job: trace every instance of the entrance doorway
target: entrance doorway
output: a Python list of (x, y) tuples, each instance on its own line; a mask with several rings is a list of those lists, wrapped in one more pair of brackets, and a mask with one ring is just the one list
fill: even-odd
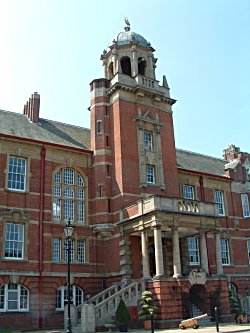
[[(206, 311), (206, 290), (204, 285), (199, 284), (195, 284), (190, 288), (189, 293), (189, 299), (191, 310), (192, 317), (194, 314), (194, 312), (198, 311), (197, 310), (197, 308), (203, 313), (207, 312)], [(195, 313), (196, 316), (197, 314), (198, 313)]]

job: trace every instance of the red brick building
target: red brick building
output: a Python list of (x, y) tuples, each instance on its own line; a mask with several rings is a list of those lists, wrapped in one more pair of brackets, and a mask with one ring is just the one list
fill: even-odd
[(172, 108), (176, 101), (170, 97), (169, 89), (165, 75), (161, 85), (155, 76), (156, 60), (153, 47), (144, 37), (135, 33), (127, 26), (100, 56), (104, 67), (104, 78), (93, 80), (90, 85), (90, 106), (91, 128), (89, 129), (44, 119), (40, 116), (40, 96), (35, 92), (25, 105), (23, 114), (0, 110), (0, 328), (62, 327), (67, 278), (67, 255), (63, 227), (69, 218), (76, 228), (72, 239), (71, 264), (72, 302), (76, 307), (117, 282), (123, 283), (116, 291), (137, 281), (146, 281), (146, 287), (152, 290), (160, 310), (157, 326), (162, 327), (174, 325), (181, 319), (192, 315), (191, 304), (214, 317), (214, 306), (219, 306), (221, 321), (232, 319), (227, 288), (232, 289), (239, 294), (247, 307), (250, 275), (250, 216), (249, 203), (250, 181), (250, 155), (231, 144), (224, 151), (224, 160), (175, 148)]

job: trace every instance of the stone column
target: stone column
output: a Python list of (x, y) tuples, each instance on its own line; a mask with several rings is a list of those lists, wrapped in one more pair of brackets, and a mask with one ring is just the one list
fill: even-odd
[(201, 229), (200, 232), (200, 254), (201, 264), (201, 268), (207, 273), (209, 272), (208, 263), (207, 247), (205, 234), (204, 230)]
[(215, 233), (215, 247), (216, 265), (216, 271), (217, 275), (223, 274), (223, 269), (221, 255), (221, 245), (220, 234), (219, 230), (216, 230)]
[(155, 226), (154, 229), (154, 236), (155, 254), (156, 273), (156, 276), (163, 276), (164, 274), (163, 256), (162, 243), (161, 230), (161, 226)]
[(132, 77), (133, 77), (137, 76), (138, 72), (138, 65), (137, 56), (137, 52), (134, 45), (133, 47), (132, 45), (132, 55), (131, 70)]
[(144, 229), (141, 233), (141, 238), (142, 256), (142, 264), (143, 274), (143, 278), (148, 278), (150, 277), (149, 262), (148, 246), (146, 237), (146, 233)]
[(177, 227), (173, 227), (172, 230), (173, 252), (173, 269), (174, 273), (173, 277), (175, 277), (176, 278), (181, 276), (181, 268), (180, 253), (179, 244), (178, 229)]

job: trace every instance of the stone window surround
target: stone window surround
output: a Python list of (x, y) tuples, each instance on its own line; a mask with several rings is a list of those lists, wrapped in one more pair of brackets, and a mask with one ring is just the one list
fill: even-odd
[[(27, 261), (28, 259), (28, 246), (29, 242), (28, 233), (28, 223), (29, 221), (27, 216), (20, 210), (13, 210), (9, 211), (3, 212), (3, 233), (1, 238), (0, 236), (0, 240), (3, 245), (2, 247), (2, 251), (1, 256), (2, 260), (11, 261), (16, 261), (18, 262), (23, 261)], [(17, 224), (21, 224), (24, 226), (23, 235), (23, 257), (21, 258), (5, 258), (5, 242), (6, 224), (10, 224), (9, 223)]]
[[(163, 172), (162, 154), (161, 141), (160, 130), (163, 125), (159, 121), (157, 115), (149, 109), (142, 115), (139, 109), (139, 115), (135, 117), (135, 121), (137, 126), (138, 138), (139, 165), (140, 183), (140, 187), (148, 187), (149, 185), (160, 186), (161, 190), (165, 190), (165, 186)], [(153, 165), (155, 168), (155, 184), (148, 184), (147, 182), (146, 165)], [(152, 133), (152, 139), (154, 144), (151, 151), (145, 150), (144, 139), (144, 132), (146, 131)]]

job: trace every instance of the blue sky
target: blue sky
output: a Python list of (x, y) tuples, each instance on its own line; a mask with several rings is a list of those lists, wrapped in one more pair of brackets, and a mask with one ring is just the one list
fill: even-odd
[(223, 149), (229, 144), (233, 144), (250, 153), (249, 124), (250, 114), (250, 0), (244, 0), (143, 0), (110, 1), (58, 0), (0, 0), (0, 109), (22, 113), (24, 104), (33, 92), (37, 91), (41, 96), (41, 117), (85, 127), (89, 127), (89, 84), (93, 79), (104, 77), (100, 56), (103, 50), (124, 27), (124, 17), (128, 17), (131, 24), (131, 30), (143, 35), (156, 50), (155, 55), (158, 59), (156, 72), (158, 80), (162, 81), (162, 76), (166, 75), (170, 89), (171, 97), (178, 100), (173, 109), (176, 147), (221, 158)]

